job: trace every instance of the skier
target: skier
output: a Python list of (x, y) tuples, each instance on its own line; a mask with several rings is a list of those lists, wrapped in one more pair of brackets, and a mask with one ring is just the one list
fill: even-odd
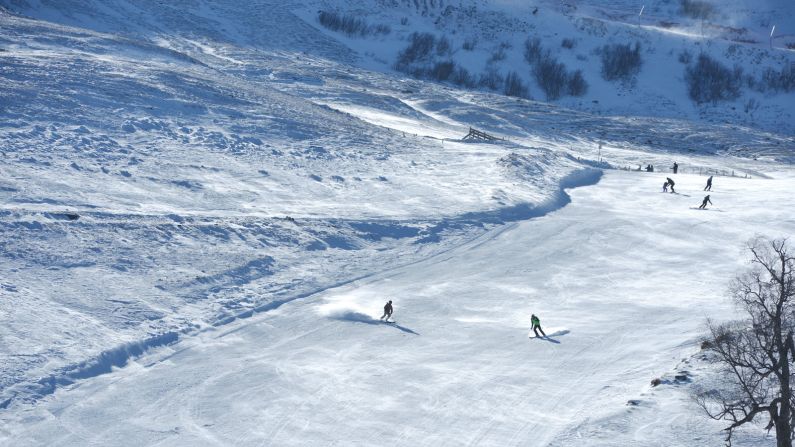
[(393, 312), (392, 301), (390, 300), (385, 304), (384, 309), (384, 313), (380, 318), (380, 320), (385, 320), (387, 323)]
[(707, 181), (706, 188), (705, 186), (704, 191), (711, 191), (713, 176), (710, 176)]
[(678, 171), (678, 166), (677, 162), (674, 162), (673, 167), (673, 172), (675, 175)]
[(670, 187), (670, 191), (671, 193), (675, 193), (674, 186), (675, 185), (674, 181), (670, 178), (666, 178), (667, 182)]
[[(541, 336), (546, 337), (546, 335), (540, 325), (540, 320), (535, 314), (531, 314), (531, 319), (532, 329), (537, 337), (541, 337)], [(538, 331), (543, 335), (539, 336)]]
[(668, 192), (668, 188), (669, 184), (667, 181), (663, 184), (663, 192)]
[(702, 203), (699, 207), (699, 209), (705, 209), (708, 202), (711, 206), (712, 204), (712, 203), (710, 199), (710, 195), (706, 195), (708, 196), (705, 196)]

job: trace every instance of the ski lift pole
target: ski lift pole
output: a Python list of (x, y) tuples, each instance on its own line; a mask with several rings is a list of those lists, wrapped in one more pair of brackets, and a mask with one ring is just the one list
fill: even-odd
[(638, 27), (640, 26), (641, 18), (643, 12), (645, 8), (645, 5), (643, 5), (640, 10), (639, 14), (638, 15), (637, 22), (638, 20)]

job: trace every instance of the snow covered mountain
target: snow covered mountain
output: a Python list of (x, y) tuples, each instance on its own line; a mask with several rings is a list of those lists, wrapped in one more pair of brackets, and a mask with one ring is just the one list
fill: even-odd
[[(757, 232), (791, 235), (795, 93), (790, 85), (795, 7), (787, 1), (700, 3), (448, 1), (0, 0), (0, 439), (13, 445), (419, 445), (619, 445), (715, 445), (720, 428), (688, 405), (685, 386), (647, 389), (650, 378), (675, 374), (694, 353), (705, 316), (729, 318), (732, 308), (717, 297), (743, 260), (742, 243)], [(687, 88), (702, 53), (727, 68), (729, 78), (712, 93), (728, 97), (696, 103)], [(623, 171), (651, 164), (667, 168), (675, 159), (681, 166), (678, 196), (656, 194), (666, 174)], [(691, 211), (706, 173), (718, 175), (715, 212)], [(526, 339), (527, 319), (533, 310), (558, 332), (557, 344)], [(629, 58), (628, 70), (607, 81), (602, 62), (612, 49)], [(398, 325), (386, 327), (376, 319), (387, 296), (395, 300)], [(492, 141), (461, 140), (473, 127), (496, 136)], [(748, 430), (749, 442), (769, 443), (758, 431)], [(647, 427), (649, 418), (671, 418), (672, 423)], [(588, 86), (578, 91), (575, 72)], [(775, 23), (773, 49), (766, 38)]]

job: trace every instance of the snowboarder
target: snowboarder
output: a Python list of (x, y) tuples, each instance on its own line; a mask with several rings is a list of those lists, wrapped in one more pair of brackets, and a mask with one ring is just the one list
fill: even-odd
[(713, 176), (710, 176), (707, 181), (706, 188), (705, 186), (704, 191), (711, 191)]
[[(541, 336), (546, 337), (546, 335), (540, 325), (540, 320), (535, 314), (531, 314), (531, 321), (532, 329), (537, 337), (541, 337)], [(539, 336), (538, 331), (543, 335)]]
[(674, 162), (673, 167), (673, 173), (676, 174), (677, 174), (678, 170), (678, 166), (677, 162)]
[(383, 320), (388, 322), (389, 318), (391, 317), (393, 312), (392, 301), (390, 300), (385, 304), (384, 309), (384, 313), (380, 318), (380, 320)]
[(710, 195), (706, 195), (708, 196), (705, 196), (702, 203), (699, 207), (699, 209), (705, 209), (708, 202), (711, 206), (712, 204), (712, 203), (710, 199)]
[(671, 178), (666, 178), (667, 182), (670, 187), (670, 191), (671, 193), (675, 193), (674, 187), (675, 183)]
[(667, 181), (663, 184), (663, 192), (668, 192), (668, 188), (669, 184)]

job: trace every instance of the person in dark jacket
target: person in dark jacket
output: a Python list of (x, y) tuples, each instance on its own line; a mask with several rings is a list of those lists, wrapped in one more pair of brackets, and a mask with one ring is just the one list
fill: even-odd
[(711, 191), (713, 176), (710, 176), (707, 181), (706, 188), (705, 186), (704, 191)]
[[(546, 337), (546, 335), (540, 325), (540, 320), (535, 314), (531, 314), (531, 321), (532, 329), (534, 332), (536, 337), (542, 337), (540, 336)], [(541, 333), (541, 335), (538, 334), (539, 330)]]
[(705, 196), (702, 203), (699, 207), (699, 209), (705, 209), (708, 202), (711, 206), (712, 204), (712, 203), (710, 199), (710, 195), (706, 195), (708, 196)]
[(669, 184), (667, 180), (663, 185), (663, 192), (668, 192), (668, 188)]
[(392, 301), (390, 300), (385, 304), (384, 309), (384, 313), (380, 318), (380, 320), (388, 321), (390, 317), (391, 317), (393, 312)]
[(674, 181), (670, 178), (666, 178), (667, 182), (668, 183), (670, 187), (670, 191), (671, 193), (675, 193), (674, 186), (675, 185)]
[(673, 166), (673, 173), (676, 174), (677, 174), (678, 170), (678, 165), (675, 161), (674, 163)]

